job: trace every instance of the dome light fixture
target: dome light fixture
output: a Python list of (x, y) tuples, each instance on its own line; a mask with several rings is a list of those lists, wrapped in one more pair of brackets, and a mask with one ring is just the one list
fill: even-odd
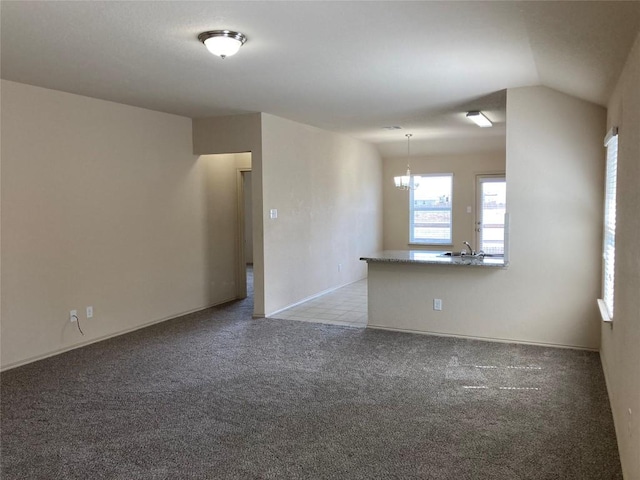
[(246, 41), (248, 39), (243, 33), (227, 30), (216, 30), (204, 32), (198, 35), (198, 39), (203, 43), (212, 54), (220, 57), (223, 59), (227, 57), (236, 54), (240, 48)]

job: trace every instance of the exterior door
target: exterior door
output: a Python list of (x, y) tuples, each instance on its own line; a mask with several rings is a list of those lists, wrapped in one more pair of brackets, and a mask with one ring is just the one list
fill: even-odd
[(506, 202), (506, 180), (504, 174), (500, 175), (479, 175), (477, 178), (477, 192), (478, 196), (476, 204), (477, 205), (476, 224), (477, 246), (478, 250), (488, 254), (504, 254), (504, 245)]

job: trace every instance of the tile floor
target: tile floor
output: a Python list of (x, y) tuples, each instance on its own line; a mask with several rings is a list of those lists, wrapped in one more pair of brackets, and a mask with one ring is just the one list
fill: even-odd
[(341, 325), (364, 328), (367, 324), (367, 280), (365, 279), (348, 285), (273, 315), (271, 318)]

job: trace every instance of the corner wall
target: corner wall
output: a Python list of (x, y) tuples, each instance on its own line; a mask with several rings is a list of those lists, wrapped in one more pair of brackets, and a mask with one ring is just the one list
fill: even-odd
[[(234, 278), (235, 270), (227, 273), (223, 267), (210, 271), (209, 266), (216, 263), (214, 256), (231, 256), (226, 250), (227, 239), (210, 237), (208, 219), (226, 206), (208, 203), (212, 195), (226, 195), (214, 179), (220, 173), (192, 154), (192, 134), (191, 119), (2, 80), (2, 88), (1, 270), (1, 364), (4, 369), (228, 300), (225, 279)], [(85, 337), (69, 319), (69, 310), (77, 309)], [(94, 306), (94, 318), (87, 320), (84, 308)]]
[(551, 343), (598, 349), (600, 338), (600, 319), (595, 300), (600, 293), (603, 180), (605, 154), (602, 141), (605, 124), (605, 110), (601, 107), (545, 87), (528, 87), (507, 90), (507, 208), (511, 215), (510, 248), (510, 285), (504, 291), (520, 321), (526, 321), (531, 332), (552, 339)]
[(636, 39), (623, 71), (608, 105), (608, 116), (607, 129), (615, 126), (619, 127), (617, 198), (614, 320), (612, 325), (602, 325), (601, 355), (612, 407), (624, 477), (629, 480), (640, 478), (640, 256), (638, 245), (640, 235), (640, 34)]
[[(262, 114), (263, 204), (265, 282), (265, 313), (271, 314), (316, 294), (353, 282), (366, 277), (366, 265), (358, 257), (380, 250), (382, 246), (382, 202), (381, 185), (382, 167), (380, 155), (373, 146), (342, 135), (332, 133), (270, 115)], [(278, 209), (278, 219), (270, 219), (270, 209)]]

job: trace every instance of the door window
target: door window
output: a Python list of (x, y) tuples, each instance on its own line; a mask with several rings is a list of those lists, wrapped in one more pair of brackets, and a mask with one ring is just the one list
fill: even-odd
[(477, 219), (476, 226), (478, 250), (488, 254), (504, 254), (504, 237), (506, 205), (506, 180), (504, 175), (496, 175), (490, 176), (480, 175), (478, 179)]

